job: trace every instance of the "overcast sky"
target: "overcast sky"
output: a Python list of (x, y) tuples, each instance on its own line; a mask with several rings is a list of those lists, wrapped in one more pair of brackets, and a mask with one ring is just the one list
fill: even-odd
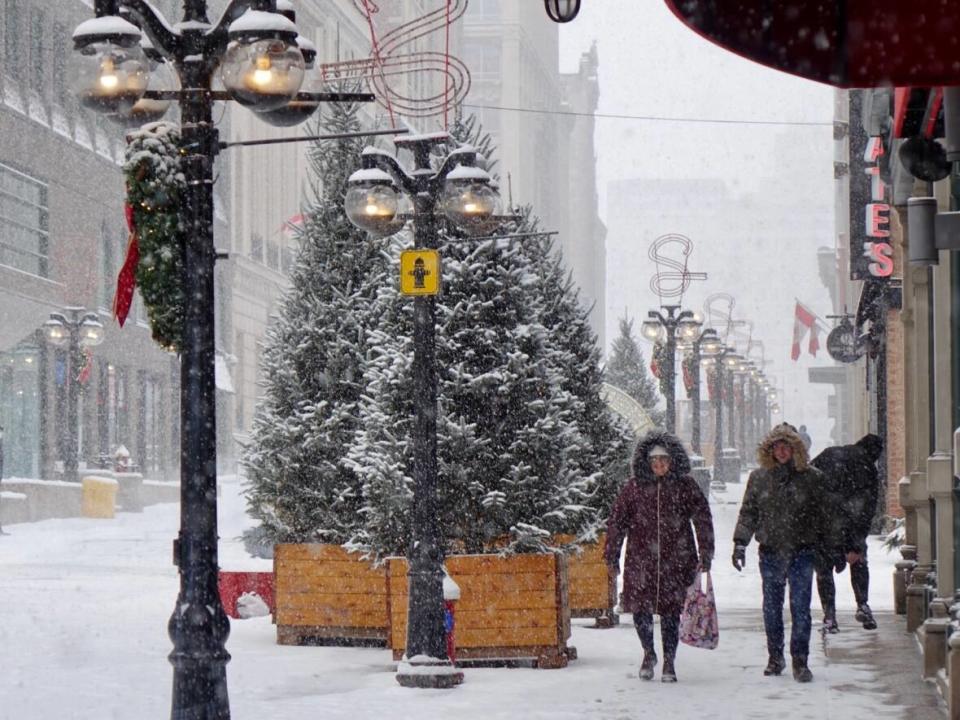
[[(561, 71), (575, 72), (580, 55), (596, 40), (599, 54), (600, 114), (674, 118), (666, 121), (597, 118), (596, 142), (600, 214), (610, 229), (607, 241), (607, 343), (615, 337), (617, 316), (626, 310), (639, 323), (659, 300), (647, 287), (653, 268), (646, 252), (649, 239), (667, 232), (685, 232), (696, 244), (690, 267), (710, 272), (710, 279), (689, 292), (684, 303), (697, 307), (709, 292), (730, 292), (737, 296), (735, 315), (750, 316), (773, 364), (769, 370), (785, 389), (786, 420), (810, 426), (816, 445), (826, 445), (831, 424), (825, 419), (827, 388), (806, 383), (808, 366), (832, 364), (824, 351), (795, 363), (789, 357), (795, 296), (823, 315), (830, 312), (826, 291), (817, 275), (816, 248), (833, 245), (832, 89), (770, 70), (715, 47), (682, 25), (660, 0), (584, 0), (579, 18), (560, 29)], [(676, 197), (666, 198), (663, 226), (647, 218), (637, 232), (624, 232), (637, 224), (623, 203), (607, 202), (611, 182), (633, 179), (723, 179), (733, 199), (716, 209), (713, 202), (697, 203), (685, 228), (677, 227)], [(739, 123), (685, 123), (675, 118), (754, 121)], [(709, 213), (715, 211), (732, 217), (710, 224)], [(789, 125), (796, 122), (824, 123), (817, 126)], [(779, 121), (785, 124), (759, 124), (755, 121)]]

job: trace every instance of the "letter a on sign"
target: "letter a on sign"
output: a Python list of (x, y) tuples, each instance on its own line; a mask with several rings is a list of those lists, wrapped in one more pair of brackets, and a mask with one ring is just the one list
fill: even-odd
[(438, 294), (440, 286), (440, 264), (439, 253), (435, 250), (408, 250), (401, 253), (400, 264), (400, 288), (402, 294), (413, 296), (434, 295)]

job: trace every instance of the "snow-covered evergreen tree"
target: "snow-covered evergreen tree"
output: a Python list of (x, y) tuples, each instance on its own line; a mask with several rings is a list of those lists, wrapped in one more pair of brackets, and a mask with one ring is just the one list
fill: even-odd
[[(590, 505), (599, 477), (582, 459), (591, 455), (590, 441), (576, 421), (585, 414), (580, 398), (564, 387), (563, 368), (551, 343), (555, 342), (538, 311), (549, 303), (532, 302), (538, 270), (520, 244), (502, 240), (474, 241), (450, 231), (441, 236), (440, 251), (443, 261), (443, 294), (437, 301), (436, 349), (438, 373), (438, 487), (441, 536), (448, 552), (528, 551), (550, 549), (554, 533), (584, 534), (595, 528), (599, 514)], [(406, 552), (410, 538), (410, 507), (413, 497), (411, 428), (414, 414), (410, 368), (412, 353), (412, 303), (391, 283), (381, 287), (375, 312), (380, 319), (371, 344), (361, 412), (362, 426), (349, 453), (349, 464), (363, 481), (365, 523), (355, 537), (355, 544), (376, 554)], [(454, 128), (454, 136), (491, 154), (471, 122)]]
[(658, 408), (660, 396), (655, 383), (650, 375), (641, 350), (633, 333), (633, 320), (625, 317), (619, 319), (619, 335), (614, 341), (610, 358), (607, 363), (605, 370), (606, 381), (624, 391), (644, 407), (656, 425), (662, 425), (665, 412)]
[[(276, 542), (346, 542), (360, 523), (361, 489), (357, 475), (341, 462), (359, 426), (357, 405), (363, 389), (364, 360), (372, 300), (385, 279), (386, 260), (379, 241), (374, 241), (348, 223), (343, 204), (347, 178), (359, 165), (364, 138), (319, 141), (310, 150), (312, 196), (304, 211), (304, 224), (298, 235), (300, 250), (291, 274), (291, 285), (267, 334), (262, 360), (264, 393), (253, 422), (251, 442), (243, 456), (248, 478), (246, 490), (250, 514), (262, 522), (259, 535)], [(358, 103), (332, 103), (325, 106), (318, 132), (327, 134), (359, 132)]]
[[(561, 388), (579, 400), (573, 417), (587, 439), (586, 451), (577, 458), (582, 472), (594, 479), (590, 504), (605, 518), (629, 472), (629, 459), (634, 439), (632, 432), (621, 419), (614, 415), (604, 400), (602, 387), (604, 380), (599, 342), (589, 323), (589, 310), (581, 304), (578, 289), (547, 236), (523, 239), (522, 246), (536, 272), (536, 283), (530, 286), (532, 301), (538, 305), (538, 313), (549, 334), (549, 341)], [(517, 229), (519, 233), (536, 231), (537, 222), (527, 211)]]

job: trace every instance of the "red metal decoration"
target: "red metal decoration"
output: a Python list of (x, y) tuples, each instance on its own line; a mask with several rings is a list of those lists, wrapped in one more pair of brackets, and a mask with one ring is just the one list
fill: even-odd
[(668, 7), (684, 24), (713, 43), (751, 60), (794, 75), (839, 87), (932, 86), (960, 84), (960, 6), (945, 0), (874, 0), (870, 2), (803, 0), (776, 2), (763, 0), (666, 0)]

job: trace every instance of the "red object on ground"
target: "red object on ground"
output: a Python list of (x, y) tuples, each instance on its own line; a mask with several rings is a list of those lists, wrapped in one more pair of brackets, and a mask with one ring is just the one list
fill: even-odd
[(451, 663), (455, 663), (456, 659), (455, 646), (455, 609), (456, 601), (450, 600), (444, 600), (445, 610), (446, 647), (448, 658)]
[(696, 2), (666, 0), (667, 6), (687, 27), (712, 42), (745, 58), (794, 75), (840, 87), (915, 86), (955, 85), (960, 83), (960, 45), (955, 41), (960, 29), (960, 10), (956, 5), (937, 0), (874, 0), (870, 2), (823, 2), (819, 0), (793, 0), (789, 2), (771, 2), (767, 0), (700, 0)]
[(239, 618), (237, 611), (237, 600), (245, 593), (256, 593), (270, 609), (271, 613), (275, 613), (274, 588), (274, 577), (273, 572), (237, 572), (221, 570), (218, 575), (218, 587), (222, 604), (227, 615), (233, 618)]

